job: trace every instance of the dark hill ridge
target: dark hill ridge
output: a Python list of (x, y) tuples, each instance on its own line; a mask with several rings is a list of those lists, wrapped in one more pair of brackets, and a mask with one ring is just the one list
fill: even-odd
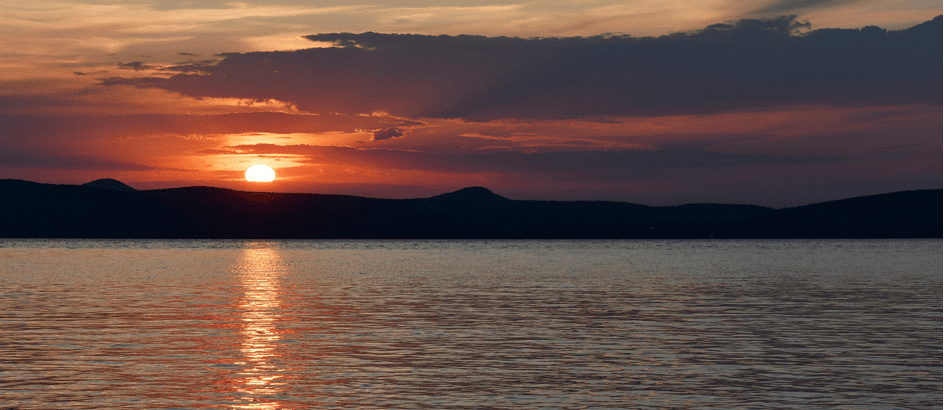
[(511, 200), (496, 194), (488, 189), (483, 187), (471, 187), (464, 188), (454, 192), (442, 194), (427, 199), (431, 202), (440, 203), (447, 206), (474, 207), (493, 207), (507, 205)]
[(908, 191), (833, 201), (782, 210), (750, 205), (701, 204), (661, 207), (606, 201), (524, 201), (505, 198), (479, 186), (427, 198), (395, 200), (338, 195), (249, 192), (210, 187), (193, 187), (138, 191), (116, 180), (101, 180), (85, 185), (51, 185), (18, 180), (0, 180), (0, 237), (123, 238), (451, 238), (787, 238), (827, 238), (942, 237), (942, 190)]
[(109, 178), (99, 179), (82, 185), (82, 186), (91, 187), (115, 191), (126, 192), (136, 191), (137, 190), (117, 180)]
[(941, 190), (915, 190), (830, 201), (785, 209), (763, 219), (782, 222), (791, 221), (805, 223), (867, 223), (880, 220), (891, 223), (930, 222), (935, 221), (940, 223), (942, 219), (942, 199)]

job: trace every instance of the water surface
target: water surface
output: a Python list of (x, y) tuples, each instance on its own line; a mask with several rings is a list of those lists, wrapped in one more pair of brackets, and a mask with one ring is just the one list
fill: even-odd
[(940, 409), (942, 404), (942, 240), (812, 241), (264, 241), (0, 240), (0, 408), (30, 409), (157, 408), (297, 409), (318, 407), (371, 408), (877, 408)]

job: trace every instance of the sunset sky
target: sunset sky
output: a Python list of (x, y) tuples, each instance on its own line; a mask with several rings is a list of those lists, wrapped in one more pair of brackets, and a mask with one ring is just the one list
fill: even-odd
[[(656, 205), (692, 202), (751, 203), (779, 207), (884, 192), (942, 187), (942, 3), (922, 0), (604, 1), (373, 1), (349, 6), (347, 1), (32, 1), (4, 0), (0, 5), (0, 177), (73, 185), (113, 177), (139, 189), (203, 185), (248, 190), (347, 194), (396, 198), (430, 196), (470, 186), (483, 186), (513, 199), (616, 200)], [(278, 174), (274, 183), (245, 182), (244, 171), (254, 164), (268, 164)]]

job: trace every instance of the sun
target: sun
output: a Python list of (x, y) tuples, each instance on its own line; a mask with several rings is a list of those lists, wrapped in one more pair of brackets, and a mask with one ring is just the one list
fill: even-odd
[(245, 173), (246, 181), (259, 182), (272, 182), (275, 178), (275, 173), (273, 169), (265, 165), (259, 164), (251, 166)]

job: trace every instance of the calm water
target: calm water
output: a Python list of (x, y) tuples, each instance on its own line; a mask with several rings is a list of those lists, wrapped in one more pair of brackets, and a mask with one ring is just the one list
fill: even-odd
[(0, 409), (177, 408), (290, 409), (315, 408), (761, 408), (940, 409), (942, 405), (942, 240), (834, 241), (22, 241), (0, 240)]

